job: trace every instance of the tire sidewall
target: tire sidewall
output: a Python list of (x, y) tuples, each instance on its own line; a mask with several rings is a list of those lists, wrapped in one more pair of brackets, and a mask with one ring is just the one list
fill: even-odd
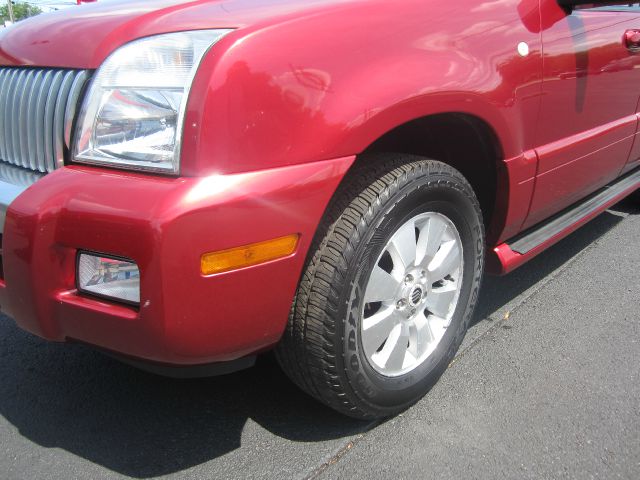
[[(448, 366), (464, 337), (477, 300), (483, 271), (484, 255), (483, 225), (469, 186), (452, 176), (442, 173), (432, 173), (419, 176), (407, 175), (395, 191), (380, 204), (353, 255), (348, 270), (347, 288), (341, 303), (345, 309), (338, 314), (344, 324), (335, 332), (343, 334), (343, 341), (335, 344), (343, 349), (337, 355), (343, 359), (345, 372), (356, 396), (371, 408), (394, 411), (414, 402), (425, 394)], [(463, 276), (460, 297), (450, 325), (436, 349), (423, 363), (407, 374), (395, 377), (383, 376), (370, 365), (362, 347), (361, 330), (363, 294), (372, 270), (393, 233), (410, 218), (424, 212), (435, 212), (444, 215), (453, 222), (459, 233), (463, 248)]]

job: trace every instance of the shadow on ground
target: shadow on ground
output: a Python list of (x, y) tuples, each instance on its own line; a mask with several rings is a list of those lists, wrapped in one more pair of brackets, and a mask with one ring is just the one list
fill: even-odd
[[(313, 442), (352, 436), (369, 428), (371, 424), (349, 420), (318, 404), (294, 387), (279, 370), (270, 356), (262, 359), (254, 369), (224, 377), (195, 380), (172, 380), (141, 372), (81, 346), (48, 344), (19, 330), (4, 316), (0, 321), (0, 414), (18, 429), (21, 435), (43, 447), (62, 449), (121, 474), (142, 478), (174, 473), (212, 460), (240, 447), (243, 428), (249, 418), (272, 434), (296, 442)], [(552, 273), (620, 222), (624, 213), (638, 212), (628, 201), (617, 206), (614, 213), (606, 213), (508, 277), (487, 279), (476, 318), (483, 319)]]
[(485, 319), (525, 291), (542, 281), (593, 243), (623, 220), (626, 215), (640, 213), (639, 203), (634, 197), (622, 201), (581, 228), (510, 274), (502, 277), (493, 277), (489, 276), (484, 280), (480, 301), (476, 309), (475, 324)]

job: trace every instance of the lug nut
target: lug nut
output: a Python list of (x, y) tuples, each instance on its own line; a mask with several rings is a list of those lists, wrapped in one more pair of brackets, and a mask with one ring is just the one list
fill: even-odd
[(399, 300), (396, 304), (396, 308), (399, 309), (403, 308), (405, 305), (405, 301), (403, 300)]
[(406, 275), (405, 279), (405, 283), (411, 283), (414, 279), (415, 278), (411, 275), (410, 274)]

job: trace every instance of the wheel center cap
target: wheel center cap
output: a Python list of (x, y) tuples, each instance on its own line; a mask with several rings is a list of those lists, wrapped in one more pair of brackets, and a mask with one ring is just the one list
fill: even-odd
[(424, 293), (422, 288), (418, 286), (416, 286), (411, 292), (409, 299), (410, 304), (414, 306), (418, 305), (422, 299)]

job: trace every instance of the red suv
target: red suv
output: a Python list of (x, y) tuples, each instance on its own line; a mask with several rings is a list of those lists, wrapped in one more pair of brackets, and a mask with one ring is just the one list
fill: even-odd
[(23, 328), (50, 340), (84, 342), (148, 370), (175, 375), (206, 375), (251, 366), (255, 355), (273, 348), (285, 372), (306, 392), (347, 415), (363, 418), (390, 416), (418, 400), (448, 366), (467, 331), (485, 269), (501, 275), (513, 270), (640, 186), (640, 5), (636, 2), (544, 0), (495, 1), (387, 0), (131, 0), (96, 3), (30, 19), (0, 33), (0, 224), (2, 236), (0, 307)]

